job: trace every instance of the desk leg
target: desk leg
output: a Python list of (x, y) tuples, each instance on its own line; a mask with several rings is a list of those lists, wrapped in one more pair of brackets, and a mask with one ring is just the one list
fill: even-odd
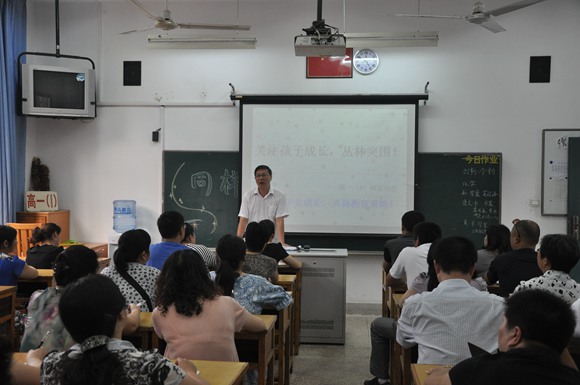
[(286, 341), (284, 351), (285, 370), (284, 375), (284, 384), (289, 385), (290, 383), (291, 362), (292, 359), (291, 354), (292, 341), (291, 337), (292, 331), (292, 323), (287, 329), (285, 333), (286, 335)]
[(293, 334), (294, 335), (292, 351), (292, 355), (298, 355), (300, 346), (300, 331), (301, 309), (301, 297), (302, 275), (302, 268), (296, 273), (295, 290), (295, 301), (293, 315), (294, 320), (292, 325), (290, 326), (294, 328)]

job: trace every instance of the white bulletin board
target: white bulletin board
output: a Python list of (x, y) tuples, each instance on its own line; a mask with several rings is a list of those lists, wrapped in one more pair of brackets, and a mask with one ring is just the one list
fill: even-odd
[(568, 167), (568, 137), (580, 137), (580, 129), (544, 129), (542, 141), (542, 215), (567, 215)]

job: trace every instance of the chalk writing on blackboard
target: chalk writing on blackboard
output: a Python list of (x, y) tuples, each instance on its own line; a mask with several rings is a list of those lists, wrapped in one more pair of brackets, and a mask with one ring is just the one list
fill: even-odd
[(461, 205), (471, 211), (467, 213), (471, 219), (463, 219), (463, 226), (472, 234), (485, 234), (486, 229), (490, 222), (495, 223), (499, 215), (499, 190), (491, 189), (486, 177), (493, 177), (499, 171), (497, 167), (500, 161), (499, 155), (491, 154), (483, 154), (479, 155), (468, 155), (462, 158), (465, 162), (462, 173), (467, 178), (462, 181), (460, 194), (462, 198)]
[[(198, 207), (187, 206), (185, 203), (185, 197), (179, 194), (187, 194), (187, 191), (177, 193), (176, 190), (178, 189), (177, 180), (185, 179), (180, 175), (187, 162), (182, 162), (171, 179), (171, 189), (169, 197), (176, 205), (182, 209), (203, 214), (210, 217), (211, 221), (211, 229), (210, 234), (212, 234), (217, 230), (219, 223), (217, 216), (211, 211), (206, 209), (203, 203)], [(214, 182), (211, 173), (205, 170), (197, 171), (186, 177), (190, 181), (190, 185), (192, 192), (200, 192), (207, 197), (212, 196)], [(236, 199), (239, 194), (239, 176), (238, 172), (234, 170), (230, 170), (226, 168), (219, 176), (220, 184), (219, 193), (225, 195), (233, 195)], [(195, 225), (203, 220), (200, 219), (194, 219), (187, 221)], [(189, 198), (187, 201), (191, 201)]]
[(418, 165), (416, 199), (416, 209), (422, 211), (428, 220), (433, 221), (441, 226), (444, 236), (455, 235), (461, 235), (467, 237), (477, 245), (481, 244), (486, 228), (491, 224), (496, 224), (500, 222), (501, 210), (501, 171), (502, 157), (500, 153), (419, 153), (418, 158)]

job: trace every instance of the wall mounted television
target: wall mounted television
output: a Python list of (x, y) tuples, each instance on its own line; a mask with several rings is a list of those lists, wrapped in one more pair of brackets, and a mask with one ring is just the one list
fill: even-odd
[(96, 118), (96, 100), (95, 73), (94, 69), (50, 66), (31, 64), (22, 64), (21, 71), (21, 115), (30, 116), (60, 118)]

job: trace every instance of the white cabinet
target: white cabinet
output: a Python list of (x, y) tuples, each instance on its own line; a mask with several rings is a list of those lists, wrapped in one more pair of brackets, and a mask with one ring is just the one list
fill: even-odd
[(302, 261), (301, 324), (301, 343), (315, 343), (344, 344), (345, 340), (346, 287), (346, 258), (348, 253), (346, 249), (315, 249), (311, 251), (291, 252), (292, 256)]

